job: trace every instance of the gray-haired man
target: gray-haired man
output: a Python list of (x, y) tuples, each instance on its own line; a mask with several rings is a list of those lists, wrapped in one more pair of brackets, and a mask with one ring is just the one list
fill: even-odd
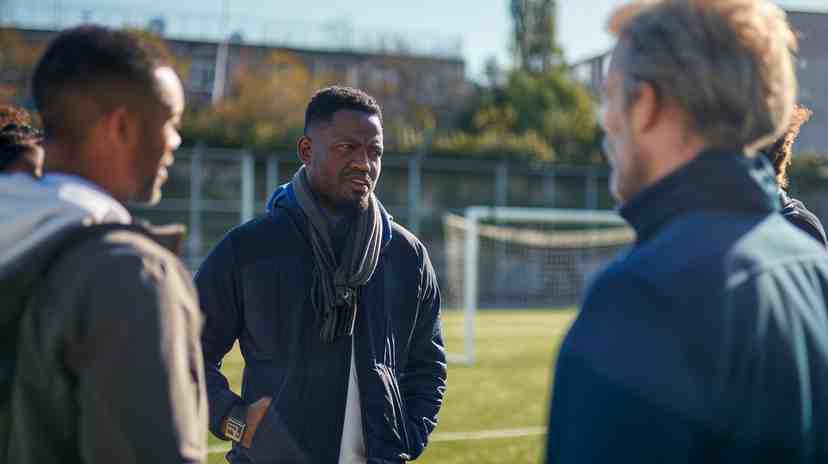
[(555, 377), (547, 451), (549, 463), (615, 462), (816, 463), (828, 460), (828, 261), (821, 246), (778, 214), (780, 204), (772, 167), (756, 151), (786, 130), (797, 94), (791, 52), (796, 42), (781, 10), (766, 0), (667, 0), (635, 3), (617, 12), (611, 21), (618, 37), (605, 90), (601, 121), (607, 135), (607, 154), (613, 170), (611, 188), (621, 204), (621, 214), (637, 232), (636, 243), (597, 278), (560, 350)]

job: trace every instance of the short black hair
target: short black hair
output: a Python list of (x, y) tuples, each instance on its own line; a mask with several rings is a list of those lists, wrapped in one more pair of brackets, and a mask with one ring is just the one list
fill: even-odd
[(329, 123), (337, 111), (344, 110), (359, 111), (378, 116), (382, 123), (382, 112), (380, 106), (373, 97), (361, 90), (345, 86), (331, 86), (317, 91), (312, 97), (306, 109), (304, 130), (306, 135), (310, 128), (320, 123)]
[[(32, 90), (35, 105), (41, 115), (46, 136), (77, 124), (71, 111), (73, 105), (66, 103), (64, 96), (79, 96), (88, 98), (107, 111), (132, 96), (144, 98), (155, 96), (154, 70), (170, 63), (162, 48), (151, 42), (143, 40), (136, 34), (96, 25), (85, 25), (65, 30), (52, 40), (33, 71)], [(106, 84), (130, 86), (128, 93), (113, 87), (106, 88)]]

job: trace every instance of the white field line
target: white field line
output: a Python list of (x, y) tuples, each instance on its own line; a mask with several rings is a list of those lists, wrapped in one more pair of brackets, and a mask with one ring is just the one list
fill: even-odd
[[(499, 429), (468, 432), (452, 432), (436, 433), (432, 435), (428, 441), (432, 442), (467, 441), (511, 438), (543, 435), (547, 432), (545, 427), (529, 427), (527, 428)], [(209, 454), (222, 453), (230, 450), (230, 444), (219, 444), (208, 447)]]
[(498, 429), (494, 430), (488, 430), (469, 432), (452, 432), (436, 433), (431, 436), (429, 442), (458, 441), (498, 439), (508, 438), (545, 435), (546, 431), (546, 427), (530, 427), (528, 428)]

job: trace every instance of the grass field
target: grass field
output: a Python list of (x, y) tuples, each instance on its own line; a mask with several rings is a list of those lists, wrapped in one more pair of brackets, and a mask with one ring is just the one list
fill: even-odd
[[(560, 342), (575, 314), (573, 310), (532, 310), (528, 311), (483, 311), (477, 317), (476, 362), (472, 367), (449, 364), (447, 394), (432, 441), (417, 463), (438, 464), (539, 463), (543, 445), (553, 360)], [(447, 351), (460, 352), (462, 345), (462, 316), (455, 312), (446, 312), (443, 320)], [(225, 362), (223, 370), (230, 379), (233, 390), (239, 391), (242, 362), (238, 351), (234, 350)], [(225, 452), (217, 451), (210, 454), (209, 463), (223, 463)], [(210, 446), (216, 451), (226, 444), (210, 436)]]

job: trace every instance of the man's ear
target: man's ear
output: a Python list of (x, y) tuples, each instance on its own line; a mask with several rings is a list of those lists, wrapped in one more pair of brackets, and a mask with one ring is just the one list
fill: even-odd
[(298, 139), (297, 144), (297, 152), (298, 156), (302, 163), (306, 165), (310, 164), (312, 157), (312, 153), (311, 140), (308, 136), (304, 135)]
[(658, 92), (652, 83), (648, 82), (641, 82), (640, 87), (637, 93), (637, 97), (630, 107), (630, 114), (633, 130), (638, 133), (643, 133), (648, 132), (656, 126), (661, 113), (659, 103)]
[(103, 125), (102, 129), (106, 132), (107, 140), (117, 148), (125, 149), (134, 146), (140, 134), (140, 122), (135, 114), (131, 112), (124, 106), (119, 106), (103, 116)]

